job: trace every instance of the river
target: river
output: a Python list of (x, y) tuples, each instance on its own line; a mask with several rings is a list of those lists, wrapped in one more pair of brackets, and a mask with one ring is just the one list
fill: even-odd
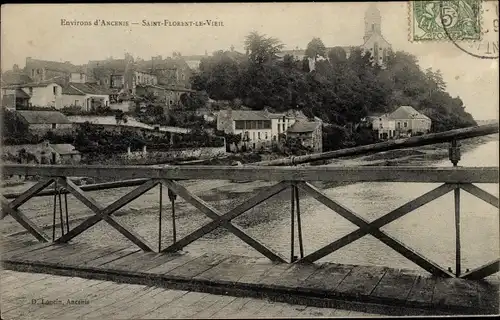
[[(414, 211), (381, 229), (445, 268), (455, 266), (455, 251), (454, 208), (453, 191), (446, 195)], [(462, 269), (473, 269), (499, 257), (499, 218), (498, 209), (461, 190), (461, 215)], [(440, 184), (416, 183), (359, 183), (323, 190), (326, 194), (370, 221), (379, 217), (434, 188)], [(256, 207), (235, 220), (247, 233), (273, 250), (288, 258), (290, 254), (290, 203), (289, 192)], [(358, 228), (312, 198), (301, 197), (302, 224), (305, 254), (310, 253)], [(368, 235), (319, 260), (348, 264), (375, 265), (420, 270), (419, 267), (373, 237)], [(130, 227), (147, 240), (156, 248), (158, 236), (158, 189), (155, 188), (120, 211), (128, 213), (115, 218)], [(218, 230), (189, 245), (185, 250), (194, 253), (214, 252), (261, 257), (259, 253), (225, 230)], [(498, 166), (498, 139), (482, 144), (461, 156), (460, 166)], [(198, 190), (188, 189), (199, 195), (207, 196), (206, 189), (219, 187), (219, 193), (211, 193), (209, 197), (214, 207), (225, 212), (247, 198), (249, 194), (228, 197), (223, 191), (226, 181), (209, 181), (197, 185)], [(128, 243), (126, 239), (105, 222), (101, 222), (79, 236), (75, 241), (89, 242), (103, 246), (121, 243)], [(184, 202), (177, 205), (177, 230), (178, 238), (188, 234), (211, 220)], [(52, 197), (31, 199), (24, 207), (27, 212), (37, 209), (36, 220), (38, 224), (51, 225)], [(172, 230), (169, 203), (163, 209), (163, 247), (172, 242)], [(108, 204), (132, 189), (110, 190), (90, 193), (104, 204)], [(70, 216), (90, 212), (70, 198)], [(6, 217), (0, 233), (7, 234), (21, 229), (10, 222)], [(477, 185), (498, 197), (498, 184)], [(427, 164), (433, 166), (452, 166), (448, 159)], [(296, 234), (295, 252), (298, 256), (298, 243)], [(164, 202), (168, 199), (164, 187)], [(18, 238), (29, 238), (29, 235), (23, 235)], [(49, 228), (46, 233), (52, 234)]]

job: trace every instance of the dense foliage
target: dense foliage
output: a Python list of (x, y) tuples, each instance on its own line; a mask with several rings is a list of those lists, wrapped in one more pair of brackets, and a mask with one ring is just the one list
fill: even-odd
[[(476, 124), (472, 116), (465, 111), (463, 101), (458, 97), (451, 97), (446, 91), (446, 85), (439, 70), (421, 70), (415, 57), (405, 52), (390, 52), (385, 70), (374, 64), (369, 53), (364, 53), (359, 49), (353, 49), (349, 57), (342, 47), (336, 47), (327, 52), (324, 45), (319, 38), (315, 38), (307, 45), (306, 56), (316, 60), (315, 69), (309, 73), (309, 63), (306, 58), (302, 61), (295, 60), (290, 55), (281, 60), (275, 56), (281, 46), (276, 39), (253, 33), (244, 40), (248, 54), (246, 59), (235, 59), (227, 52), (219, 52), (201, 61), (199, 73), (192, 77), (193, 88), (207, 92), (211, 98), (218, 100), (239, 100), (252, 109), (261, 109), (269, 107), (277, 111), (282, 111), (292, 108), (300, 109), (308, 116), (317, 116), (326, 122), (344, 127), (350, 124), (357, 124), (364, 117), (372, 113), (381, 113), (390, 112), (403, 105), (410, 105), (430, 117), (433, 122), (433, 131), (442, 131)], [(326, 55), (328, 59), (318, 59)]]

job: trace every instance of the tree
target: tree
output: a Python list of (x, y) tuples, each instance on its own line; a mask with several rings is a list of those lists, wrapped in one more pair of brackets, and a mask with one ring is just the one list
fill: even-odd
[(328, 59), (331, 65), (335, 66), (341, 63), (343, 63), (347, 61), (347, 55), (345, 50), (341, 47), (336, 47), (332, 48), (328, 53)]
[(306, 49), (305, 52), (305, 56), (312, 59), (316, 62), (317, 58), (320, 57), (326, 57), (326, 48), (324, 44), (320, 38), (313, 38), (308, 44)]
[(245, 44), (245, 48), (249, 55), (249, 60), (254, 63), (259, 64), (272, 60), (276, 54), (280, 52), (284, 46), (277, 38), (270, 37), (266, 37), (266, 35), (262, 35), (255, 31), (249, 34), (245, 39), (244, 44)]
[(209, 98), (206, 92), (202, 92), (196, 91), (198, 92), (188, 93), (183, 93), (180, 98), (181, 102), (184, 107), (185, 110), (190, 111), (195, 111), (202, 108), (205, 108), (207, 104)]

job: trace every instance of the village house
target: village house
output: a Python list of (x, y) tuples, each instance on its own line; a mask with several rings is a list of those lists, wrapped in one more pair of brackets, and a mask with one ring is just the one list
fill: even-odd
[(169, 86), (181, 88), (190, 88), (190, 79), (192, 75), (192, 70), (186, 62), (181, 56), (180, 53), (174, 53), (172, 57), (168, 57), (164, 59), (161, 55), (151, 58), (151, 60), (143, 60), (139, 59), (135, 63), (135, 67), (145, 71), (156, 76), (157, 80), (156, 84), (163, 86)]
[(322, 123), (320, 119), (316, 118), (315, 117), (315, 121), (305, 121), (301, 119), (295, 122), (292, 126), (288, 128), (287, 133), (287, 138), (297, 139), (299, 143), (305, 147), (310, 148), (314, 153), (322, 152)]
[(430, 132), (432, 123), (431, 119), (425, 115), (419, 112), (410, 106), (402, 106), (390, 114), (391, 119), (395, 122), (395, 127), (396, 135), (410, 135), (424, 134)]
[(26, 65), (23, 72), (35, 82), (41, 82), (52, 81), (57, 83), (61, 86), (66, 86), (69, 82), (80, 83), (86, 83), (86, 76), (85, 71), (82, 67), (76, 66), (67, 61), (67, 62), (46, 61), (46, 60), (33, 59), (30, 57), (26, 57)]
[(227, 110), (220, 110), (217, 117), (217, 129), (225, 132), (225, 133), (241, 135), (242, 139), (242, 144), (251, 149), (259, 149), (263, 147), (268, 147), (279, 141), (282, 134), (286, 136), (290, 127), (298, 120), (308, 120), (302, 113), (295, 111), (291, 111), (284, 113), (271, 113), (266, 109), (262, 111), (246, 110), (235, 110), (229, 109)]
[(68, 144), (52, 144), (47, 141), (37, 144), (15, 145), (3, 146), (2, 155), (9, 159), (16, 159), (16, 162), (24, 163), (43, 164), (78, 164), (81, 160), (81, 153), (75, 149), (74, 145)]
[(105, 90), (91, 84), (79, 83), (69, 83), (68, 85), (62, 88), (62, 102), (65, 107), (74, 106), (82, 108), (85, 111), (89, 111), (94, 110), (99, 107), (108, 107), (110, 103), (109, 93)]
[(136, 96), (143, 96), (152, 95), (158, 98), (160, 102), (164, 103), (164, 112), (166, 115), (170, 109), (178, 107), (181, 105), (181, 96), (184, 94), (188, 94), (196, 92), (195, 90), (187, 89), (188, 88), (170, 86), (158, 85), (139, 85), (136, 89)]
[(50, 107), (60, 109), (63, 107), (62, 96), (62, 87), (58, 84), (54, 82), (43, 82), (39, 83), (35, 83), (16, 85), (10, 85), (2, 87), (2, 96), (4, 95), (14, 95), (14, 98), (10, 97), (11, 101), (13, 99), (22, 106)]
[(2, 102), (2, 107), (8, 110), (15, 110), (18, 108), (22, 109), (26, 109), (29, 105), (30, 96), (26, 92), (19, 88), (2, 88), (2, 94), (1, 98)]
[(425, 115), (419, 112), (410, 106), (401, 106), (393, 112), (388, 114), (374, 115), (367, 117), (366, 121), (371, 124), (373, 130), (377, 132), (378, 138), (383, 140), (411, 136), (430, 132), (432, 123), (431, 119)]
[(15, 111), (21, 117), (19, 118), (27, 124), (29, 129), (33, 134), (41, 136), (45, 134), (49, 131), (60, 133), (67, 133), (72, 132), (73, 128), (72, 124), (65, 115), (59, 112), (55, 111), (42, 111), (20, 110)]

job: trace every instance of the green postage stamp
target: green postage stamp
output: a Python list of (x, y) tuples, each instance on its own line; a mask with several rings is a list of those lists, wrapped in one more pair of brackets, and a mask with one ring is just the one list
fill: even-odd
[(481, 0), (459, 0), (437, 1), (410, 1), (409, 5), (410, 41), (444, 41), (448, 40), (455, 41), (473, 41), (481, 39)]

